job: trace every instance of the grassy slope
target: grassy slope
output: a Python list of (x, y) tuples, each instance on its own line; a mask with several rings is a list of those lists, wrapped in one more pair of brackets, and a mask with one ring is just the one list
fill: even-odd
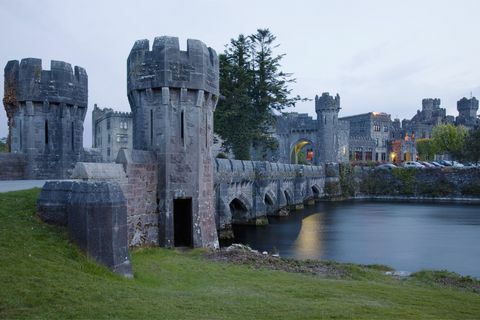
[(135, 251), (132, 255), (135, 279), (124, 279), (95, 264), (70, 244), (64, 230), (41, 223), (34, 215), (34, 204), (39, 190), (0, 194), (0, 318), (161, 318), (165, 319), (184, 318), (204, 319), (287, 318), (291, 319), (324, 318), (383, 319), (389, 318), (456, 319), (469, 319), (480, 318), (480, 295), (453, 289), (435, 287), (415, 281), (401, 281), (385, 277), (373, 270), (360, 270), (351, 280), (331, 280), (279, 271), (253, 270), (248, 267), (208, 261), (202, 258), (199, 251), (184, 253), (163, 249), (148, 249)]

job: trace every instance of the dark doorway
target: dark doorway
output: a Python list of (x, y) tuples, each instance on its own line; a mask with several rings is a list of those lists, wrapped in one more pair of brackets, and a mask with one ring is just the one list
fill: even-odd
[(193, 247), (192, 234), (192, 199), (174, 199), (174, 247)]

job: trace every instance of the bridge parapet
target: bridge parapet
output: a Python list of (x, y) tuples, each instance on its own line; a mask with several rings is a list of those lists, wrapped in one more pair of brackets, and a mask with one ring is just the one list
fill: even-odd
[(215, 174), (215, 184), (217, 207), (217, 228), (225, 230), (233, 223), (266, 223), (266, 215), (276, 215), (285, 213), (290, 208), (302, 208), (304, 203), (310, 203), (328, 193), (331, 188), (326, 191), (325, 184), (326, 179), (334, 184), (338, 179), (338, 164), (324, 164), (317, 166), (287, 164), (262, 161), (246, 161), (226, 159), (216, 159)]

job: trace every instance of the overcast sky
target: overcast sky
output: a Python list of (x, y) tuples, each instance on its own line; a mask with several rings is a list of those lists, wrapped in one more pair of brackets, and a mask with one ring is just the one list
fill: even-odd
[[(226, 43), (241, 33), (251, 34), (258, 28), (269, 28), (275, 34), (280, 45), (279, 52), (287, 54), (283, 61), (283, 71), (294, 73), (298, 81), (293, 87), (295, 94), (310, 98), (323, 92), (339, 93), (341, 97), (341, 116), (373, 111), (383, 111), (400, 118), (411, 118), (421, 106), (421, 99), (427, 97), (438, 97), (449, 114), (457, 115), (456, 101), (465, 96), (480, 96), (480, 1), (438, 1), (353, 1), (258, 1), (183, 0), (167, 1), (46, 1), (0, 0), (0, 65), (5, 66), (7, 61), (29, 57), (42, 58), (44, 69), (49, 69), (50, 60), (61, 60), (86, 68), (89, 79), (89, 110), (85, 124), (84, 146), (91, 147), (91, 111), (94, 104), (123, 111), (130, 111), (126, 93), (126, 59), (135, 40), (164, 35), (179, 37), (181, 48), (186, 49), (186, 38), (200, 39), (218, 52), (222, 52)], [(297, 105), (294, 111), (315, 115), (313, 101)], [(7, 135), (6, 114), (2, 106), (0, 113), (0, 138)], [(3, 98), (3, 75), (0, 79), (0, 93)]]

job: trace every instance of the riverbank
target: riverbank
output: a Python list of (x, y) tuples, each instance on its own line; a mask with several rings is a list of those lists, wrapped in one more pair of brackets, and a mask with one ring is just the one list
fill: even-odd
[[(244, 256), (248, 263), (238, 257), (244, 254), (232, 253), (236, 258), (226, 260), (222, 251), (213, 254), (213, 260), (205, 250), (190, 250), (182, 251), (154, 248), (136, 250), (132, 252), (134, 279), (125, 279), (96, 264), (82, 253), (69, 241), (65, 230), (42, 223), (35, 217), (35, 204), (39, 189), (0, 194), (0, 318), (150, 318), (240, 319), (250, 318), (265, 319), (351, 318), (360, 319), (429, 319), (474, 319), (480, 314), (480, 294), (473, 292), (476, 287), (458, 285), (462, 283), (477, 283), (470, 278), (447, 278), (442, 285), (438, 274), (427, 272), (405, 279), (400, 279), (385, 275), (385, 267), (313, 262), (310, 266), (298, 261), (261, 255), (252, 257), (249, 252)], [(294, 270), (284, 270), (285, 265)], [(305, 272), (306, 268), (317, 271)]]

